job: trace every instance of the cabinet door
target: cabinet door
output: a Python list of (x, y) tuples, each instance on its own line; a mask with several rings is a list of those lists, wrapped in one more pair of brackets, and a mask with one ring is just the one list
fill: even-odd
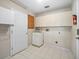
[(34, 16), (28, 15), (28, 27), (29, 29), (33, 29), (34, 27)]
[(28, 44), (27, 39), (28, 39), (26, 35), (27, 31), (27, 26), (26, 25), (27, 19), (27, 15), (18, 11), (15, 11), (15, 23), (13, 27), (11, 29), (11, 46), (12, 50), (11, 51), (11, 55), (13, 55), (25, 49), (25, 47), (26, 49)]
[(14, 15), (12, 11), (8, 9), (0, 7), (0, 24), (14, 24), (14, 23), (13, 19), (14, 21), (13, 16)]

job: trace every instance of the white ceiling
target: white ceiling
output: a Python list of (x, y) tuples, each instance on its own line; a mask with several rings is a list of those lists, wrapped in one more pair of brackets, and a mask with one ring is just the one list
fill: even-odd
[[(38, 14), (46, 12), (52, 10), (52, 11), (55, 10), (67, 8), (71, 7), (72, 1), (73, 0), (14, 0), (15, 2), (18, 1), (17, 3), (19, 3), (25, 6), (25, 7), (30, 9), (33, 13)], [(51, 7), (47, 8), (43, 8), (46, 6), (49, 5)]]

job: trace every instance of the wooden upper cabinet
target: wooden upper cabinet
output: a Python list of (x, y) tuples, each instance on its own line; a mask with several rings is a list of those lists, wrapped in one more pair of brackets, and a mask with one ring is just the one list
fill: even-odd
[(28, 28), (30, 29), (34, 29), (34, 24), (35, 26), (34, 21), (34, 16), (28, 15)]

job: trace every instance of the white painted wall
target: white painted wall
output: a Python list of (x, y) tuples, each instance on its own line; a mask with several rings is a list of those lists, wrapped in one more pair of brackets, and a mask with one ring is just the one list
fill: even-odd
[(32, 34), (34, 31), (34, 29), (28, 29), (28, 40), (29, 38), (28, 42), (28, 46), (31, 46), (32, 44)]
[(79, 6), (78, 8), (79, 4), (79, 0), (73, 0), (72, 10), (72, 14), (78, 15), (77, 16), (77, 25), (73, 25), (72, 29), (73, 33), (72, 48), (72, 51), (75, 57), (75, 59), (79, 59), (79, 46), (78, 48), (79, 44), (79, 40), (76, 39), (77, 33), (77, 28), (79, 28)]
[(70, 11), (63, 11), (61, 12), (48, 14), (42, 16), (38, 16), (36, 19), (36, 27), (41, 27), (44, 26), (42, 27), (47, 26), (72, 26), (72, 22), (71, 18), (72, 12)]
[[(51, 44), (60, 46), (66, 48), (71, 49), (71, 45), (72, 41), (71, 43), (72, 39), (72, 21), (71, 15), (72, 17), (72, 11), (68, 10), (66, 11), (59, 12), (47, 14), (46, 15), (38, 16), (36, 19), (36, 27), (45, 27), (49, 28), (50, 31), (46, 32), (44, 32), (44, 37), (45, 41), (50, 43)], [(57, 44), (54, 42), (56, 41), (60, 42)], [(61, 35), (59, 35), (58, 32), (61, 32)], [(69, 27), (65, 27), (65, 26), (69, 26)], [(50, 29), (51, 27), (52, 31)], [(58, 38), (57, 36), (58, 35)], [(64, 36), (63, 37), (63, 35), (64, 35)], [(70, 27), (70, 26), (71, 26), (71, 27)]]
[[(78, 25), (77, 23), (77, 29), (79, 29), (79, 0), (77, 0), (77, 16), (78, 14), (77, 18), (78, 17), (77, 21)], [(77, 59), (79, 59), (79, 40), (77, 38)], [(78, 36), (79, 38), (79, 35)]]
[[(49, 44), (53, 46), (54, 44), (54, 46), (58, 46), (63, 48), (70, 49), (71, 51), (71, 47), (72, 33), (72, 27), (64, 27), (58, 26), (60, 27), (48, 27), (44, 28), (46, 27), (42, 28), (42, 30), (44, 33), (44, 44)], [(46, 29), (49, 29), (49, 31), (46, 31)], [(56, 40), (58, 43), (56, 45)]]

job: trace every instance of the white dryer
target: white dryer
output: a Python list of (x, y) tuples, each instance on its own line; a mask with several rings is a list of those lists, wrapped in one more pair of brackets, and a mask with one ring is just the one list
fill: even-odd
[(44, 38), (43, 40), (44, 37), (43, 32), (33, 32), (32, 35), (32, 45), (40, 47), (41, 46), (44, 44)]

